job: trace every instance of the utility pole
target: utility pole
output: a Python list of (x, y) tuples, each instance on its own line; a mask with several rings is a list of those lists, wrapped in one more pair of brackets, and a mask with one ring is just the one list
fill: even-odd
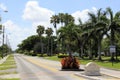
[[(2, 51), (1, 56), (3, 59), (4, 55), (4, 37), (5, 29), (5, 25), (4, 27), (1, 23), (3, 30), (3, 38), (2, 42), (3, 40), (2, 45)], [(2, 21), (1, 12), (0, 14), (0, 23)], [(3, 11), (6, 13), (9, 11), (5, 10)]]
[(4, 55), (4, 37), (5, 27), (3, 26), (2, 25), (3, 29), (3, 36), (2, 47), (2, 55), (1, 53), (3, 59)]
[(6, 33), (6, 55), (8, 55), (8, 50), (9, 46), (8, 48), (8, 43), (7, 40), (8, 42), (8, 37)]

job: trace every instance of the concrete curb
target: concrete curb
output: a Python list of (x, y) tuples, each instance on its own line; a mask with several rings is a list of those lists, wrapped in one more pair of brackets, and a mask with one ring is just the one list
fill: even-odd
[(76, 73), (73, 75), (79, 76), (77, 77), (82, 77), (89, 80), (101, 80), (99, 78), (95, 77), (94, 77), (83, 75), (81, 75), (85, 73)]
[(120, 80), (120, 78), (112, 76), (106, 75), (107, 74), (102, 74), (99, 76), (90, 76), (84, 75), (84, 72), (80, 72), (82, 73), (76, 73), (73, 75), (80, 77), (82, 77), (89, 80)]

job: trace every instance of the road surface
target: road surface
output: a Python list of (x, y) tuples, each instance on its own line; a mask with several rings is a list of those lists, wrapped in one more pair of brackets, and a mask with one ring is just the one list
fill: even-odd
[(87, 80), (80, 77), (73, 75), (77, 72), (75, 71), (61, 71), (60, 67), (61, 69), (60, 63), (56, 62), (57, 61), (52, 61), (41, 58), (36, 57), (32, 57), (18, 54), (15, 54), (15, 59), (17, 63), (17, 69), (20, 74), (21, 80)]

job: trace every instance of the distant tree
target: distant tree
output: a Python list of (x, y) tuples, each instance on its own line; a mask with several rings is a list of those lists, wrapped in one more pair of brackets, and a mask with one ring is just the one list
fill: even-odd
[(65, 21), (63, 21), (66, 27), (69, 23), (74, 23), (74, 16), (73, 18), (70, 14), (66, 13), (64, 15), (64, 19), (63, 20)]
[[(52, 28), (48, 28), (47, 30), (46, 28), (46, 32), (48, 39), (48, 43), (47, 50), (49, 55), (51, 55), (53, 51), (53, 43), (52, 36), (53, 32)], [(50, 51), (51, 54), (49, 54)], [(51, 40), (51, 45), (50, 43)], [(50, 50), (51, 48), (51, 52)], [(49, 46), (50, 46), (50, 47), (49, 48)]]
[(40, 54), (41, 54), (41, 43), (39, 42), (35, 44), (33, 49), (35, 54), (35, 55)]
[(56, 36), (57, 34), (57, 25), (59, 22), (59, 17), (57, 15), (53, 15), (50, 20), (50, 24), (51, 22), (56, 30)]
[(64, 23), (64, 13), (60, 13), (58, 14), (59, 20), (59, 21), (61, 24), (62, 27)]
[(26, 39), (22, 41), (22, 43), (18, 45), (19, 48), (17, 49), (24, 51), (26, 50), (29, 51), (33, 50), (34, 45), (39, 42), (40, 42), (40, 38), (36, 35), (31, 35), (33, 36), (30, 36)]
[(41, 49), (41, 53), (43, 53), (43, 48), (42, 37), (42, 33), (43, 35), (45, 30), (44, 26), (40, 25), (38, 25), (37, 28), (36, 32), (37, 32), (39, 37), (40, 37)]

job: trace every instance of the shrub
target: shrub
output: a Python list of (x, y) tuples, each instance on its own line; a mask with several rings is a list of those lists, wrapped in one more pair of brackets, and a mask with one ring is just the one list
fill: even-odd
[(38, 57), (41, 57), (41, 54), (37, 54)]
[(25, 56), (26, 55), (29, 55), (29, 52), (28, 51), (24, 51)]
[(77, 58), (70, 56), (66, 57), (64, 57), (61, 61), (62, 69), (79, 69), (79, 60), (78, 62)]
[(37, 54), (38, 57), (47, 57), (47, 54)]
[(43, 54), (43, 57), (47, 57), (48, 55), (47, 54)]
[(67, 54), (59, 53), (58, 56), (58, 58), (62, 58), (67, 57), (69, 56)]

